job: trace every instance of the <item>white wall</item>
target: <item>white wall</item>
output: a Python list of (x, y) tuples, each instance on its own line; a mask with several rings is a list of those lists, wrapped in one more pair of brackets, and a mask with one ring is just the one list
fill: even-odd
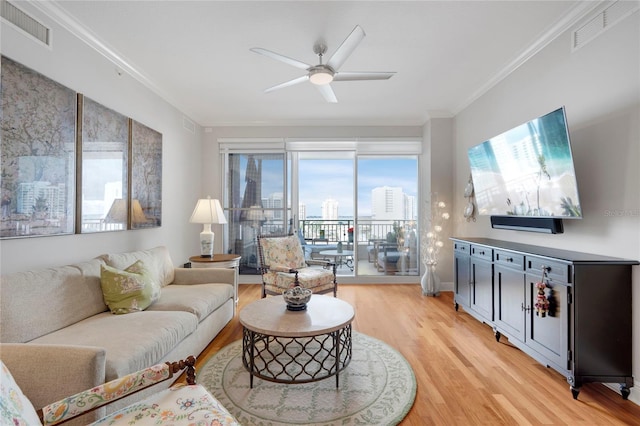
[(138, 121), (163, 134), (163, 197), (162, 226), (156, 229), (114, 232), (97, 234), (71, 235), (1, 240), (0, 245), (0, 270), (3, 274), (22, 270), (73, 263), (91, 258), (103, 253), (148, 248), (158, 245), (166, 245), (170, 250), (174, 263), (178, 265), (187, 261), (189, 256), (199, 253), (198, 234), (201, 230), (198, 225), (187, 223), (197, 200), (201, 196), (200, 161), (202, 146), (202, 131), (199, 127), (193, 134), (183, 128), (181, 113), (128, 75), (117, 76), (115, 65), (92, 49), (26, 2), (20, 2), (20, 7), (28, 13), (52, 29), (52, 47), (48, 48), (34, 41), (19, 30), (3, 21), (1, 27), (0, 49), (2, 54), (106, 106)]
[(429, 165), (430, 176), (428, 177), (430, 184), (429, 193), (425, 194), (426, 198), (437, 193), (437, 200), (445, 202), (447, 206), (445, 210), (449, 213), (451, 218), (443, 224), (444, 246), (438, 255), (437, 271), (442, 283), (442, 290), (453, 291), (453, 249), (452, 243), (448, 237), (453, 235), (454, 221), (459, 216), (455, 210), (454, 200), (457, 194), (453, 191), (454, 170), (452, 166), (454, 149), (453, 142), (453, 118), (431, 118), (425, 127), (429, 127), (428, 144), (430, 146)]
[[(455, 117), (455, 209), (459, 217), (455, 222), (455, 233), (459, 236), (480, 236), (640, 260), (640, 16), (637, 12), (575, 52), (571, 52), (570, 32), (565, 33), (499, 84)], [(549, 112), (564, 104), (566, 110), (584, 220), (564, 220), (565, 234), (545, 235), (519, 231), (491, 230), (488, 217), (479, 217), (476, 223), (460, 220), (465, 201), (462, 196), (469, 174), (469, 166), (466, 154), (468, 148), (528, 120)], [(640, 269), (633, 266), (633, 354), (635, 379), (640, 378)], [(631, 399), (640, 404), (640, 390), (632, 390)]]

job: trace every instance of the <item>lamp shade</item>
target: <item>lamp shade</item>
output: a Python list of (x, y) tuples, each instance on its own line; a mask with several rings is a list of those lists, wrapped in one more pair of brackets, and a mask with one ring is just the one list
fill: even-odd
[(105, 217), (105, 223), (127, 223), (127, 199), (119, 199), (114, 199), (114, 200), (108, 212)]
[(264, 212), (261, 206), (251, 206), (247, 213), (247, 220), (252, 221), (263, 221), (265, 218)]
[(146, 223), (148, 220), (142, 208), (141, 203), (136, 199), (132, 199), (132, 205), (131, 218), (132, 224), (139, 224)]
[(205, 199), (199, 199), (190, 219), (190, 223), (211, 224), (226, 224), (227, 221), (221, 206), (219, 200), (208, 197)]
[[(105, 223), (118, 223), (126, 225), (128, 221), (128, 203), (126, 199), (114, 199), (114, 200), (108, 212), (105, 217)], [(131, 223), (137, 225), (143, 224), (148, 221), (140, 203), (136, 198), (131, 201)]]

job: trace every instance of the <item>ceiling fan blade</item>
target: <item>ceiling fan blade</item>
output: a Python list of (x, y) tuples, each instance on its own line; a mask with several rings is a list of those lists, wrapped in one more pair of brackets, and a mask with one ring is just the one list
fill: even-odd
[(345, 81), (368, 80), (385, 80), (391, 78), (396, 72), (339, 72), (334, 75), (333, 81)]
[(318, 85), (316, 86), (327, 102), (332, 103), (337, 103), (337, 99), (330, 85), (329, 84), (325, 84), (323, 85)]
[(354, 29), (334, 53), (326, 64), (335, 70), (338, 70), (366, 35), (364, 31), (358, 24)]
[(312, 67), (311, 65), (302, 62), (285, 56), (262, 48), (251, 48), (250, 50), (254, 52), (271, 58), (280, 61), (298, 68), (306, 70)]
[(299, 77), (268, 88), (264, 92), (267, 93), (280, 89), (308, 81), (308, 75), (304, 75), (304, 76)]

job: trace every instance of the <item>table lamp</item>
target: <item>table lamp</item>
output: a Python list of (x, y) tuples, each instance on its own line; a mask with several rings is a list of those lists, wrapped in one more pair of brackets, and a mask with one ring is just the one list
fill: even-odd
[(251, 206), (246, 215), (247, 221), (249, 221), (252, 228), (258, 228), (266, 218), (262, 207), (258, 205), (253, 205), (255, 206)]
[(131, 221), (132, 225), (139, 226), (144, 224), (148, 222), (148, 220), (142, 208), (140, 201), (136, 199), (132, 199), (131, 216)]
[(118, 223), (124, 225), (126, 228), (127, 220), (127, 200), (120, 198), (118, 199), (114, 199), (112, 204), (109, 210), (104, 219), (105, 223)]
[(208, 197), (205, 199), (199, 199), (190, 219), (191, 223), (203, 223), (203, 230), (200, 234), (201, 257), (208, 258), (213, 258), (214, 240), (215, 236), (211, 229), (211, 224), (226, 224), (227, 222), (220, 204), (219, 200)]
[[(121, 224), (123, 229), (127, 229), (128, 217), (129, 213), (127, 199), (114, 199), (114, 200), (109, 210), (104, 219), (105, 223), (110, 223)], [(139, 200), (133, 199), (131, 202), (131, 225), (137, 227), (148, 222)]]

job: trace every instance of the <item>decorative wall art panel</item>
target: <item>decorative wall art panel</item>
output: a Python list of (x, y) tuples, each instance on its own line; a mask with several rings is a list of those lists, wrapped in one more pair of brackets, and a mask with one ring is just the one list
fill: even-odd
[(74, 233), (75, 215), (76, 116), (76, 92), (4, 56), (0, 56), (1, 77), (0, 82), (2, 108), (0, 112), (1, 130), (0, 152), (1, 174), (0, 179), (1, 203), (0, 238), (8, 238), (66, 234)]
[(162, 200), (162, 134), (134, 120), (131, 120), (131, 219), (130, 229), (157, 227), (161, 226)]
[(81, 153), (81, 167), (82, 171), (79, 191), (81, 195), (78, 200), (80, 221), (77, 227), (81, 233), (98, 232), (127, 229), (128, 217), (128, 182), (129, 118), (82, 95), (78, 95), (78, 108), (81, 118), (79, 125), (81, 140), (78, 148)]

